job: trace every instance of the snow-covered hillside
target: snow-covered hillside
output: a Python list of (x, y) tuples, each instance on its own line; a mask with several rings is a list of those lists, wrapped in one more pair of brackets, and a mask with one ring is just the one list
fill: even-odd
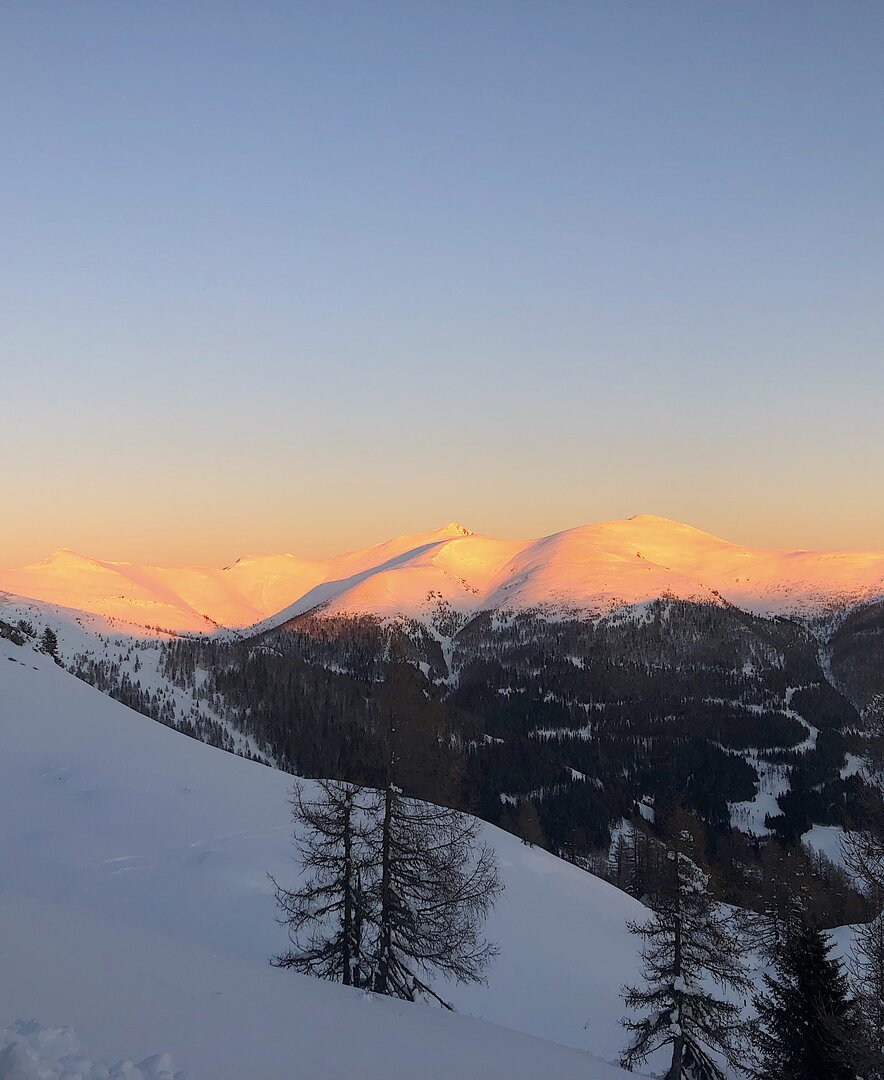
[(467, 615), (484, 610), (524, 610), (595, 615), (667, 595), (688, 599), (723, 599), (758, 614), (821, 615), (884, 595), (884, 552), (821, 552), (750, 549), (661, 517), (642, 515), (631, 519), (581, 527), (536, 540), (502, 540), (476, 535), (455, 522), (431, 532), (408, 535), (369, 548), (324, 560), (305, 560), (291, 554), (244, 557), (225, 569), (201, 567), (169, 569), (89, 559), (63, 549), (42, 562), (21, 569), (0, 571), (0, 590), (132, 622), (179, 632), (272, 625), (323, 604), (327, 614), (369, 614), (429, 619), (442, 607)]
[(246, 627), (272, 615), (323, 583), (343, 581), (386, 565), (406, 554), (413, 557), (421, 550), (464, 535), (463, 527), (453, 524), (428, 533), (405, 536), (365, 549), (322, 561), (304, 560), (293, 554), (246, 555), (224, 569), (206, 567), (164, 568), (87, 558), (63, 548), (42, 561), (23, 568), (0, 571), (0, 591), (110, 617), (121, 622), (156, 627), (175, 632), (207, 632), (219, 627)]
[(604, 1078), (622, 1074), (599, 1059), (615, 1060), (621, 1045), (619, 985), (636, 977), (635, 950), (624, 921), (641, 913), (640, 905), (612, 887), (490, 826), (484, 835), (496, 848), (506, 889), (488, 926), (501, 951), (487, 987), (447, 989), (460, 1013), (377, 998), (268, 967), (267, 958), (284, 945), (266, 872), (292, 880), (288, 796), (290, 777), (186, 738), (106, 698), (31, 649), (0, 640), (0, 1028), (24, 1016), (53, 1026), (73, 1025), (91, 1058), (141, 1060), (164, 1050), (192, 1080), (379, 1078)]

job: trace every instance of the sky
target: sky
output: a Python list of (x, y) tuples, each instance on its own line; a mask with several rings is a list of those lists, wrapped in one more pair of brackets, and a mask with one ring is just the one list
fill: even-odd
[(329, 554), (458, 519), (475, 531), (520, 538), (639, 513), (663, 514), (748, 545), (884, 549), (884, 5), (867, 2), (556, 2), (254, 2), (62, 3), (0, 0), (0, 566), (24, 565), (63, 545), (105, 559), (221, 565), (246, 552)]

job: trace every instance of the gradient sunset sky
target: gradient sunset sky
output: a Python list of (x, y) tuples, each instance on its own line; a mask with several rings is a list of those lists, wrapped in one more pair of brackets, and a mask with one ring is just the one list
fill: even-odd
[(638, 513), (664, 514), (749, 545), (884, 548), (884, 4), (860, 3), (455, 2), (22, 3), (0, 3), (0, 566), (22, 565), (64, 545), (101, 558), (220, 565), (247, 551), (335, 552), (457, 519), (476, 531), (521, 537)]

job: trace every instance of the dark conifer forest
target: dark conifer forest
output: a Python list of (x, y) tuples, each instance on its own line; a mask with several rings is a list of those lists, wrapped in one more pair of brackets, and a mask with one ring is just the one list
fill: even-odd
[[(464, 622), (441, 606), (434, 624), (370, 617), (325, 617), (320, 608), (254, 637), (177, 637), (161, 645), (163, 675), (192, 702), (187, 714), (106, 659), (80, 657), (75, 672), (140, 710), (213, 744), (235, 750), (230, 728), (247, 736), (254, 756), (297, 774), (382, 787), (391, 721), (399, 733), (401, 784), (407, 793), (471, 812), (639, 893), (648, 883), (630, 884), (612, 867), (612, 843), (626, 824), (659, 840), (668, 838), (677, 815), (688, 811), (702, 840), (701, 858), (720, 897), (761, 909), (775, 877), (802, 881), (826, 926), (861, 916), (864, 903), (838, 868), (800, 846), (800, 838), (814, 823), (838, 825), (861, 819), (868, 792), (849, 755), (875, 753), (881, 742), (877, 724), (882, 676), (874, 661), (883, 631), (877, 608), (856, 612), (834, 631), (784, 618), (761, 618), (724, 603), (693, 603), (664, 597), (641, 610), (597, 619), (548, 620), (530, 612), (505, 618), (486, 612)], [(769, 777), (784, 777), (779, 794), (761, 816), (753, 800)]]

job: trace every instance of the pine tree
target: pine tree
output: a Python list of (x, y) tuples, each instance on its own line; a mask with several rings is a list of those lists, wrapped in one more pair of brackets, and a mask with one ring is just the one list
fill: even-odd
[(287, 926), (291, 949), (273, 959), (275, 965), (355, 986), (362, 985), (365, 968), (363, 939), (366, 911), (365, 876), (368, 870), (365, 842), (366, 823), (361, 788), (349, 784), (318, 780), (319, 796), (308, 800), (302, 784), (296, 780), (291, 800), (296, 824), (295, 847), (306, 880), (298, 890), (285, 889), (272, 877), (282, 924)]
[(57, 649), (58, 649), (58, 642), (56, 633), (50, 627), (46, 627), (43, 632), (40, 642), (40, 650), (57, 662), (58, 664), (59, 660)]
[(847, 980), (838, 962), (828, 957), (830, 947), (821, 931), (805, 924), (778, 956), (775, 975), (764, 974), (766, 992), (755, 997), (757, 1019), (753, 1032), (757, 1063), (752, 1074), (760, 1080), (855, 1080), (858, 1075), (856, 1049), (862, 1042), (856, 1009), (848, 997)]
[(380, 869), (372, 895), (372, 917), (377, 920), (375, 944), (374, 988), (377, 992), (410, 1000), (428, 996), (451, 1008), (430, 986), (429, 977), (437, 971), (463, 982), (480, 981), (497, 948), (482, 939), (481, 925), (501, 890), (493, 852), (479, 841), (480, 822), (455, 811), (408, 798), (393, 784), (389, 784), (380, 797), (379, 825), (373, 831), (374, 862)]
[[(741, 944), (734, 922), (707, 893), (708, 878), (683, 851), (670, 850), (667, 857), (670, 865), (669, 886), (658, 891), (653, 912), (648, 921), (628, 924), (631, 932), (641, 937), (644, 986), (623, 988), (627, 1009), (647, 1011), (640, 1019), (627, 1018), (622, 1023), (634, 1036), (620, 1061), (628, 1070), (645, 1062), (655, 1051), (672, 1046), (672, 1058), (665, 1080), (719, 1080), (724, 1075), (710, 1056), (710, 1051), (719, 1051), (735, 1068), (739, 1061), (738, 1041), (741, 1028), (741, 1011), (736, 1005), (710, 992), (703, 984), (711, 980), (717, 987), (737, 993), (748, 993), (749, 984), (741, 959)], [(689, 843), (689, 835), (681, 834), (680, 847)]]

